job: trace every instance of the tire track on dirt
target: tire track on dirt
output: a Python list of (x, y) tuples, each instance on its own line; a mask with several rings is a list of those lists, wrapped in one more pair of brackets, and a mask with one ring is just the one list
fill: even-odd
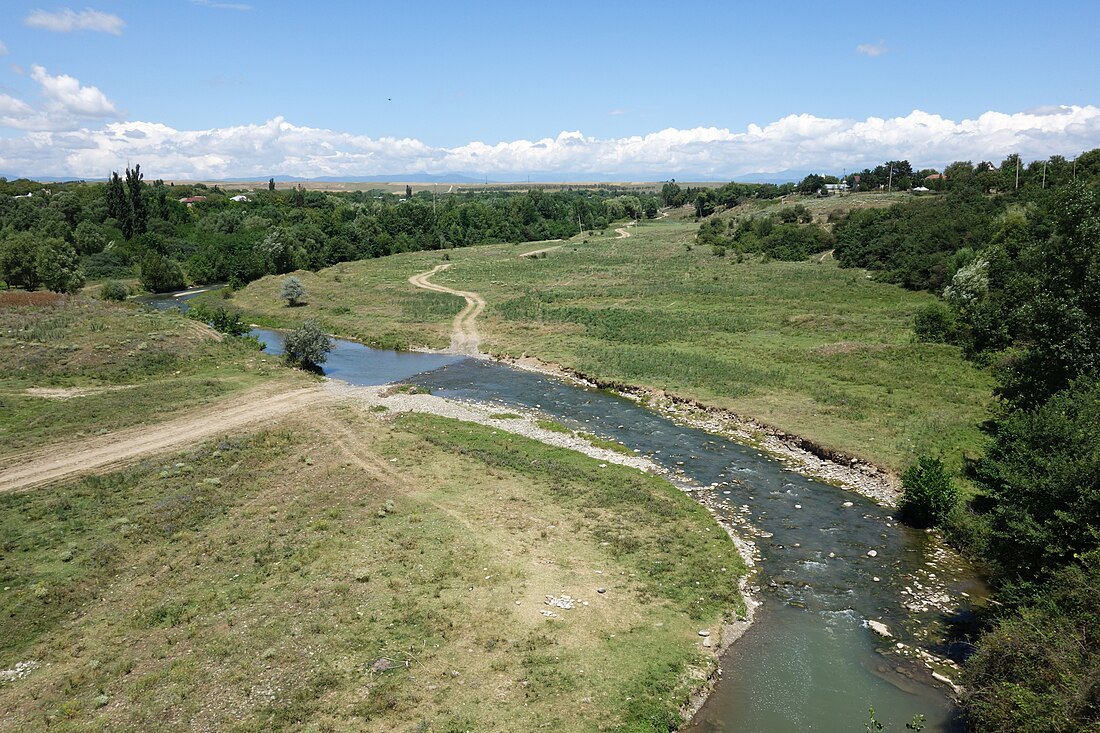
[(467, 304), (455, 317), (452, 324), (451, 343), (448, 352), (456, 354), (479, 355), (480, 336), (475, 322), (487, 303), (482, 296), (475, 292), (457, 290), (430, 282), (429, 278), (449, 267), (450, 263), (436, 265), (432, 270), (411, 276), (408, 281), (416, 287), (436, 292), (446, 293), (464, 298)]
[(16, 463), (0, 471), (0, 492), (24, 490), (78, 475), (91, 473), (130, 462), (142, 457), (199, 442), (210, 437), (256, 423), (275, 419), (289, 412), (329, 398), (320, 386), (315, 386), (272, 394), (269, 387), (249, 391), (228, 402), (189, 413), (157, 424), (139, 426), (88, 439), (52, 445), (10, 458), (7, 462)]

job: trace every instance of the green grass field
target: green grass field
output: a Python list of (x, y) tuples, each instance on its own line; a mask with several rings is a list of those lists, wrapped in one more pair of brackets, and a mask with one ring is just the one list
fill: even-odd
[(448, 258), (454, 266), (436, 276), (436, 283), (481, 293), (489, 304), (479, 323), (483, 351), (506, 356), (532, 355), (602, 379), (663, 390), (736, 412), (899, 472), (922, 452), (940, 455), (958, 469), (962, 455), (981, 452), (981, 437), (976, 426), (987, 417), (992, 378), (965, 361), (955, 347), (913, 342), (912, 315), (933, 297), (871, 281), (863, 271), (839, 269), (831, 260), (789, 263), (714, 257), (708, 247), (691, 247), (697, 227), (690, 219), (676, 217), (643, 223), (630, 238), (618, 239), (613, 231), (582, 235), (540, 258), (519, 258), (529, 245), (496, 245), (438, 252), (420, 252), (339, 265), (317, 273), (298, 273), (309, 292), (308, 306), (287, 308), (276, 298), (281, 276), (255, 282), (231, 300), (261, 323), (283, 327), (314, 317), (332, 332), (379, 345), (445, 347), (449, 341), (450, 320), (462, 306), (461, 298), (414, 289), (406, 280)]
[(41, 293), (31, 295), (50, 303), (33, 305), (17, 293), (0, 296), (0, 457), (59, 440), (115, 430), (148, 421), (165, 419), (172, 413), (212, 401), (263, 383), (308, 382), (308, 377), (232, 338), (219, 341), (212, 331), (175, 313), (150, 313), (132, 304), (118, 305), (82, 298), (57, 299)]
[[(663, 480), (487, 428), (423, 415), (384, 421), (369, 412), (324, 400), (274, 423), (225, 434), (201, 446), (148, 458), (131, 468), (0, 496), (0, 729), (14, 731), (361, 731), (667, 730), (680, 724), (680, 707), (715, 668), (715, 655), (701, 646), (698, 628), (713, 630), (744, 608), (737, 584), (745, 569), (733, 544), (704, 508)], [(136, 424), (153, 423), (191, 407), (208, 406), (246, 386), (315, 380), (175, 315), (35, 294), (29, 300), (5, 296), (1, 304), (5, 448), (46, 444)], [(70, 390), (67, 400), (28, 395), (28, 388)], [(571, 610), (545, 604), (564, 595), (575, 600)], [(9, 678), (21, 663), (30, 665), (25, 678)], [(74, 390), (125, 388), (77, 396)]]
[[(701, 648), (697, 630), (716, 626), (741, 604), (736, 583), (744, 568), (731, 541), (703, 508), (662, 480), (485, 428), (427, 416), (401, 418), (393, 427), (347, 408), (330, 405), (255, 436), (230, 435), (194, 450), (150, 460), (130, 470), (24, 493), (0, 495), (3, 554), (0, 560), (0, 669), (31, 660), (41, 665), (24, 680), (0, 684), (0, 727), (5, 730), (434, 731), (655, 731), (679, 724), (679, 706), (713, 668), (714, 656)], [(576, 599), (572, 611), (546, 605), (546, 597)]]

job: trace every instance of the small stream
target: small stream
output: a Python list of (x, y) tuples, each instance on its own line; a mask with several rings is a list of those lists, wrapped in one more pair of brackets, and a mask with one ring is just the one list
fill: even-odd
[[(625, 398), (486, 360), (435, 354), (385, 352), (339, 339), (323, 368), (327, 376), (361, 386), (402, 381), (428, 387), (435, 395), (536, 411), (567, 426), (622, 442), (674, 473), (678, 483), (702, 487), (707, 502), (757, 544), (761, 606), (752, 627), (723, 660), (723, 676), (702, 710), (685, 730), (695, 732), (775, 733), (813, 730), (835, 732), (864, 730), (871, 706), (888, 731), (899, 731), (916, 714), (925, 715), (928, 731), (962, 730), (945, 686), (935, 684), (914, 651), (924, 648), (942, 655), (958, 651), (938, 643), (944, 624), (952, 620), (943, 609), (985, 592), (973, 570), (945, 552), (924, 533), (895, 524), (888, 511), (856, 494), (802, 476), (753, 448), (672, 421)], [(258, 328), (254, 333), (271, 353), (281, 353), (281, 335)], [(885, 622), (896, 638), (882, 640), (865, 627), (867, 618)], [(156, 299), (176, 306), (180, 298)], [(905, 645), (905, 654), (894, 653), (898, 642)], [(939, 603), (927, 604), (928, 596), (940, 596)]]

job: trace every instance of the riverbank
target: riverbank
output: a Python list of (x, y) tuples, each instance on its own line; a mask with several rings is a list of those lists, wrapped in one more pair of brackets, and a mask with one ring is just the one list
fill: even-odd
[(494, 360), (522, 369), (569, 380), (582, 386), (608, 390), (622, 397), (636, 401), (683, 425), (696, 428), (759, 448), (802, 475), (855, 492), (883, 506), (894, 507), (901, 492), (900, 479), (885, 469), (835, 450), (818, 445), (812, 441), (740, 415), (728, 410), (702, 404), (698, 401), (664, 392), (602, 379), (530, 356), (516, 357), (489, 356)]
[[(575, 451), (604, 462), (599, 465), (616, 464), (668, 479), (672, 484), (697, 500), (732, 540), (747, 570), (738, 581), (738, 590), (743, 600), (743, 606), (728, 612), (729, 619), (712, 635), (710, 630), (700, 631), (700, 647), (713, 656), (714, 666), (698, 683), (681, 712), (684, 722), (690, 721), (706, 701), (723, 673), (721, 664), (728, 651), (752, 626), (756, 609), (762, 602), (759, 597), (760, 588), (754, 583), (758, 554), (755, 544), (722, 515), (716, 503), (700, 496), (695, 487), (688, 485), (650, 459), (598, 447), (576, 432), (542, 427), (537, 413), (501, 413), (499, 408), (488, 404), (448, 399), (409, 389), (402, 385), (362, 387), (330, 378), (325, 383), (325, 392), (388, 419), (407, 412), (433, 415), (474, 423), (555, 446)], [(552, 373), (543, 366), (540, 373)]]

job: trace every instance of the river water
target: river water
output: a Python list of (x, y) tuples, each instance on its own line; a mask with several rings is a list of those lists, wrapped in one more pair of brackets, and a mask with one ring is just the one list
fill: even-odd
[[(687, 729), (694, 732), (779, 733), (801, 731), (863, 731), (871, 707), (887, 730), (900, 730), (915, 714), (926, 716), (928, 732), (961, 730), (945, 688), (933, 684), (925, 665), (893, 651), (896, 644), (943, 653), (953, 649), (935, 643), (949, 614), (935, 608), (906, 609), (922, 594), (911, 591), (924, 586), (954, 599), (983, 592), (972, 570), (947, 557), (925, 533), (896, 525), (888, 511), (851, 492), (803, 477), (753, 448), (672, 421), (625, 398), (482, 359), (432, 354), (386, 352), (339, 340), (324, 367), (327, 376), (361, 386), (402, 381), (428, 387), (435, 395), (536, 411), (564, 425), (622, 442), (676, 474), (677, 483), (704, 487), (713, 507), (757, 542), (762, 604), (748, 633), (731, 648), (723, 662), (724, 673), (713, 694)], [(273, 354), (281, 352), (281, 336), (258, 328), (254, 333)], [(868, 618), (886, 623), (896, 638), (881, 640), (865, 625)]]

